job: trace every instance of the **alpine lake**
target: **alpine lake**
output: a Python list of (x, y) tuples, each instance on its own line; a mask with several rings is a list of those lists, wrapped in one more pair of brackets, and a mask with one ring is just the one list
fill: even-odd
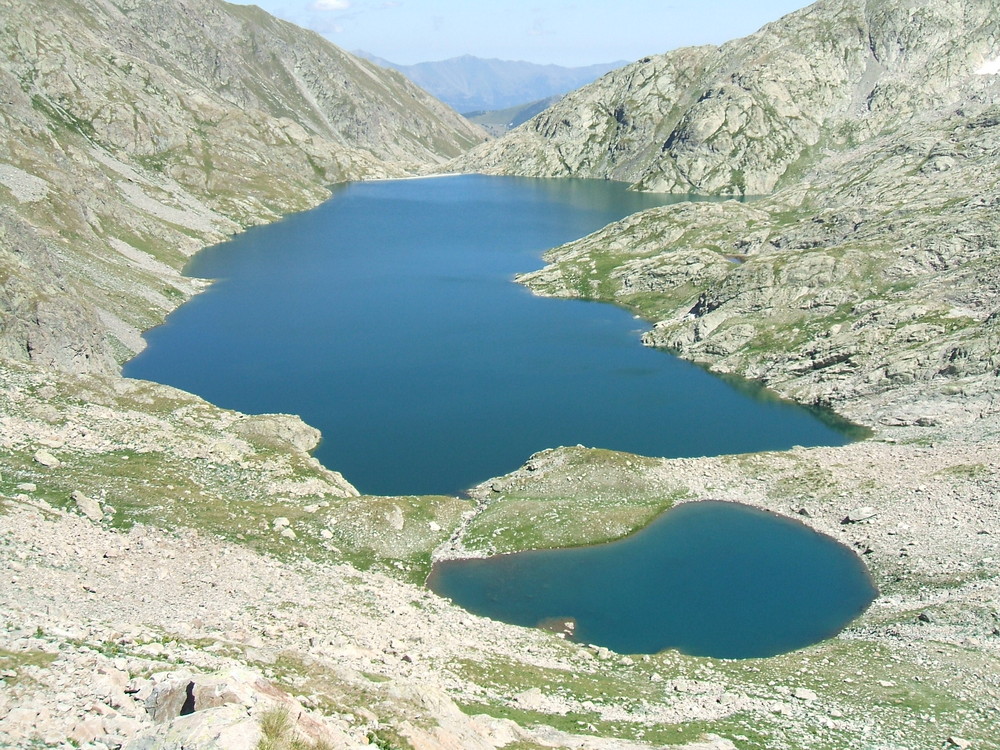
[[(844, 444), (861, 436), (859, 429), (832, 416), (782, 400), (755, 384), (721, 378), (639, 341), (646, 324), (610, 304), (538, 298), (512, 281), (515, 274), (540, 268), (542, 251), (585, 235), (639, 210), (688, 198), (628, 192), (620, 183), (588, 180), (546, 180), (466, 175), (341, 185), (322, 206), (249, 231), (195, 256), (185, 273), (217, 281), (146, 334), (148, 348), (124, 367), (124, 375), (167, 383), (244, 413), (296, 413), (324, 434), (315, 456), (369, 495), (456, 494), (478, 482), (511, 471), (540, 449), (580, 444), (650, 456), (689, 457)], [(667, 648), (725, 658), (768, 656), (802, 647), (832, 636), (863, 611), (877, 594), (866, 568), (854, 552), (798, 522), (731, 503), (703, 502), (678, 506), (625, 540), (587, 548), (528, 552), (483, 559), (437, 563), (427, 585), (471, 611), (515, 624), (561, 628), (575, 639), (627, 653), (653, 653)]]

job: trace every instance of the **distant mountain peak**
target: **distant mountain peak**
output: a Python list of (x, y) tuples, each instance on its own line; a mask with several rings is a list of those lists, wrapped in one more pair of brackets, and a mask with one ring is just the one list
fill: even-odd
[(626, 64), (621, 61), (576, 67), (479, 57), (469, 54), (443, 60), (404, 65), (398, 64), (364, 51), (358, 51), (354, 54), (383, 66), (399, 71), (431, 94), (460, 112), (500, 110), (565, 94), (591, 82), (608, 72)]

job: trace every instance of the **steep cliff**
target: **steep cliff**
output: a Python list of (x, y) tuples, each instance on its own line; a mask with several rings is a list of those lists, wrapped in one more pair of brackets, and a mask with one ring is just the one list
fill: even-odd
[(480, 147), (458, 161), (463, 168), (491, 173), (606, 178), (634, 183), (638, 189), (664, 192), (761, 195), (794, 181), (829, 152), (842, 151), (895, 128), (911, 117), (959, 101), (961, 81), (1000, 54), (1000, 18), (997, 3), (984, 0), (957, 0), (953, 2), (914, 2), (907, 0), (824, 0), (766, 26), (751, 36), (719, 46), (684, 49), (639, 61), (579, 90), (501, 140)]
[(486, 135), (395, 73), (346, 54), (317, 35), (278, 20), (255, 8), (208, 0), (101, 0), (85, 3), (68, 0), (10, 0), (0, 5), (0, 125), (7, 136), (0, 143), (0, 353), (77, 372), (108, 371), (143, 346), (138, 332), (155, 324), (199, 287), (177, 273), (190, 253), (245, 226), (313, 205), (328, 195), (327, 185), (343, 180), (398, 176), (443, 162), (484, 139)]

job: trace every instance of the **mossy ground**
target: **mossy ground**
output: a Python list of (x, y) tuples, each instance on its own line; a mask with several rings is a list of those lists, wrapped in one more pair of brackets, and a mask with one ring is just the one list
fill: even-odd
[(462, 529), (461, 541), (465, 551), (497, 553), (578, 546), (613, 541), (647, 525), (651, 520), (687, 495), (683, 487), (659, 481), (648, 471), (657, 464), (657, 460), (617, 452), (577, 447), (544, 452), (531, 458), (523, 469), (476, 489), (481, 502), (478, 512)]

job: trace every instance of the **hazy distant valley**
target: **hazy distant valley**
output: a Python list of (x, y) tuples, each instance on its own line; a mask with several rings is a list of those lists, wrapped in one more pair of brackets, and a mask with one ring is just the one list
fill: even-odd
[[(611, 70), (497, 140), (404, 78), (254, 8), (207, 0), (8, 0), (0, 6), (0, 121), (0, 552), (5, 576), (0, 644), (0, 744), (7, 746), (153, 749), (459, 748), (999, 748), (1000, 667), (998, 312), (1000, 7), (987, 0), (824, 0), (727, 45), (670, 51)], [(310, 456), (322, 436), (294, 415), (241, 415), (174, 388), (120, 377), (120, 365), (144, 347), (141, 336), (209, 283), (180, 274), (190, 255), (237, 232), (322, 203), (334, 183), (455, 172), (619, 180), (641, 190), (753, 198), (655, 207), (547, 253), (547, 267), (518, 279), (537, 294), (611, 302), (653, 323), (644, 340), (718, 372), (755, 380), (800, 403), (827, 407), (871, 430), (870, 439), (845, 446), (687, 459), (644, 457), (576, 446), (524, 456), (524, 467), (470, 489), (468, 496), (363, 497), (341, 474)], [(434, 560), (589, 544), (640, 530), (672, 503), (725, 499), (793, 516), (851, 547), (869, 567), (881, 595), (862, 617), (834, 638), (799, 651), (758, 661), (625, 654), (473, 616), (422, 587)], [(522, 84), (491, 92), (472, 109), (497, 109), (542, 98)], [(483, 89), (469, 73), (454, 80), (458, 106)]]
[(502, 110), (565, 94), (593, 81), (608, 72), (628, 64), (624, 61), (573, 68), (555, 65), (541, 65), (527, 62), (477, 58), (471, 55), (434, 62), (428, 62), (411, 65), (400, 65), (360, 51), (359, 56), (402, 73), (410, 80), (463, 115), (471, 112)]

